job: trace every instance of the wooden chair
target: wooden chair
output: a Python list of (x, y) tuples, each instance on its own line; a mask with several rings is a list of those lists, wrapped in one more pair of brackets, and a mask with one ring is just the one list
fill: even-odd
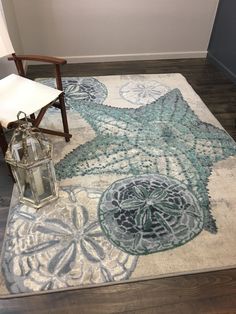
[[(59, 58), (45, 56), (35, 55), (16, 55), (14, 52), (11, 57), (7, 59), (11, 61), (14, 61), (20, 77), (26, 77), (26, 75), (23, 64), (23, 61), (36, 61), (40, 62), (53, 64), (55, 66), (55, 70), (56, 84), (57, 88), (60, 92), (57, 94), (52, 93), (52, 99), (46, 104), (42, 104), (39, 112), (37, 115), (33, 112), (29, 112), (29, 120), (33, 126), (38, 128), (44, 133), (60, 136), (64, 137), (66, 142), (70, 141), (71, 136), (72, 136), (69, 132), (69, 130), (66, 111), (62, 84), (60, 66), (66, 64), (66, 60)], [(40, 128), (39, 125), (43, 118), (47, 110), (51, 106), (60, 109), (61, 113), (63, 128), (63, 132), (44, 128)], [(4, 132), (3, 126), (1, 123), (1, 116), (0, 119), (0, 146), (2, 150), (4, 155), (5, 155), (7, 148), (7, 143)], [(7, 128), (12, 128), (17, 125), (16, 121), (11, 121), (7, 124)], [(33, 86), (37, 86), (34, 84), (42, 85), (49, 90), (50, 89), (55, 91), (55, 90), (42, 84), (38, 83), (32, 81)], [(14, 86), (12, 86), (11, 93), (14, 93)], [(19, 111), (24, 111), (24, 108), (19, 108), (18, 107)], [(1, 102), (1, 94), (0, 96), (0, 104)], [(21, 79), (16, 80), (21, 82)], [(24, 94), (24, 97), (28, 96)]]

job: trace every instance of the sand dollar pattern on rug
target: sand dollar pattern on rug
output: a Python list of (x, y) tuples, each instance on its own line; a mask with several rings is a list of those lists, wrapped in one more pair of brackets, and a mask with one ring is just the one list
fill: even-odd
[(236, 146), (232, 138), (224, 131), (208, 123), (202, 122), (183, 98), (181, 93), (178, 89), (174, 89), (151, 104), (134, 109), (116, 108), (94, 103), (88, 103), (78, 106), (79, 113), (91, 126), (96, 133), (96, 138), (80, 146), (72, 151), (56, 164), (57, 177), (61, 180), (79, 175), (87, 175), (94, 174), (101, 175), (114, 173), (124, 175), (158, 174), (174, 178), (186, 185), (191, 192), (197, 197), (200, 206), (204, 213), (204, 229), (215, 234), (217, 230), (215, 222), (211, 214), (207, 186), (214, 163), (236, 154)]
[(167, 250), (184, 244), (194, 238), (203, 229), (204, 215), (195, 196), (188, 190), (186, 186), (174, 179), (156, 174), (152, 174), (131, 177), (114, 182), (102, 195), (99, 205), (99, 215), (101, 226), (104, 232), (113, 244), (130, 254), (141, 255)]
[[(67, 109), (73, 111), (77, 111), (77, 105), (81, 102), (91, 102), (93, 101), (102, 104), (106, 98), (108, 93), (106, 86), (97, 79), (92, 77), (70, 77), (66, 78), (62, 78), (63, 90), (65, 94), (65, 103)], [(47, 85), (51, 87), (56, 88), (56, 83), (55, 79), (49, 78), (47, 79), (41, 78), (36, 80), (43, 84)], [(53, 107), (49, 109), (52, 114), (57, 109)]]
[(121, 87), (119, 92), (121, 97), (127, 101), (128, 101), (136, 105), (144, 105), (149, 104), (156, 100), (167, 93), (170, 90), (167, 87), (155, 80), (140, 79), (138, 80), (134, 80), (130, 81), (122, 86)]
[[(100, 227), (96, 214), (92, 214), (92, 208), (96, 208), (101, 192), (94, 189), (85, 189), (81, 187), (72, 187), (68, 186), (63, 188), (60, 192), (60, 197), (54, 206), (48, 206), (43, 209), (38, 211), (25, 205), (18, 205), (18, 207), (13, 209), (12, 214), (9, 221), (4, 248), (3, 271), (8, 289), (13, 293), (52, 290), (76, 286), (103, 283), (128, 279), (136, 266), (137, 258), (129, 255), (114, 247), (106, 238)], [(83, 202), (89, 206), (89, 210), (78, 200), (83, 200)]]

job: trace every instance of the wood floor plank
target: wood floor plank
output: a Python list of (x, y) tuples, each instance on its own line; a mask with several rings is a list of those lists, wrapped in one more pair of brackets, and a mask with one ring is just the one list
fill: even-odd
[[(122, 284), (105, 287), (77, 290), (59, 293), (55, 293), (37, 296), (4, 300), (0, 300), (0, 314), (3, 309), (19, 310), (19, 313), (43, 313), (46, 309), (52, 311), (49, 313), (79, 313), (89, 313), (93, 314), (104, 313), (120, 313), (132, 311), (146, 310), (156, 308), (178, 308), (179, 306), (184, 308), (182, 304), (186, 304), (186, 308), (190, 308), (191, 304), (196, 304), (191, 308), (195, 310), (197, 304), (201, 304), (202, 308), (213, 308), (218, 301), (217, 309), (221, 306), (222, 310), (226, 307), (236, 309), (236, 274), (235, 270), (228, 270), (215, 272), (152, 280), (127, 284)], [(53, 308), (50, 307), (53, 303)]]

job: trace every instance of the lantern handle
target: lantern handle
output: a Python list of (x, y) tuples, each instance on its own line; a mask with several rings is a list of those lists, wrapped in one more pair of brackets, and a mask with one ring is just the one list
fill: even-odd
[(21, 122), (20, 119), (21, 121), (20, 115), (23, 114), (24, 116), (23, 120), (24, 118), (25, 122), (29, 123), (28, 122), (28, 120), (25, 112), (21, 111), (20, 110), (17, 114), (17, 118), (19, 123)]
[[(17, 115), (18, 123), (20, 128), (22, 128), (26, 129), (25, 125), (29, 126), (30, 124), (27, 118), (27, 116), (25, 112), (21, 111), (19, 111)], [(32, 132), (35, 132), (34, 136), (38, 141), (41, 148), (43, 151), (43, 145), (40, 139), (40, 135), (42, 139), (46, 141), (47, 140), (44, 134), (43, 133), (39, 128), (32, 126), (31, 128)], [(25, 151), (27, 151), (27, 143), (26, 143), (24, 138), (22, 138), (22, 144), (24, 148)], [(20, 116), (22, 113), (24, 116), (25, 117), (21, 119)], [(48, 152), (49, 154), (51, 150), (51, 149), (49, 147)], [(24, 119), (25, 121), (25, 123), (21, 120)], [(30, 130), (29, 128), (28, 130)]]

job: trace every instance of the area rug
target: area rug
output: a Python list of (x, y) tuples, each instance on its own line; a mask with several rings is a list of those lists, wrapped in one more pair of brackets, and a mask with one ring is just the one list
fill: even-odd
[[(184, 274), (231, 268), (236, 266), (236, 189), (236, 144), (210, 112), (182, 75), (178, 74), (162, 74), (158, 75), (139, 75), (63, 78), (70, 129), (73, 135), (70, 143), (65, 143), (62, 138), (52, 137), (56, 172), (60, 187), (60, 196), (57, 201), (39, 210), (18, 204), (16, 189), (10, 210), (2, 252), (0, 289), (1, 297), (10, 297), (51, 292)], [(60, 113), (55, 109), (50, 109), (44, 122), (48, 127), (61, 128)], [(54, 86), (54, 79), (37, 79), (43, 83)]]

